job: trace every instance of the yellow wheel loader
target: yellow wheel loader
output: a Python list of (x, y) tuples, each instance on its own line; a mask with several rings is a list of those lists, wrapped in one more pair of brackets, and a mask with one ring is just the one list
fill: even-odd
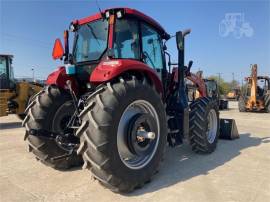
[(257, 66), (258, 65), (254, 64), (251, 69), (251, 76), (244, 79), (248, 82), (247, 83), (244, 92), (240, 97), (238, 102), (239, 110), (240, 112), (251, 111), (257, 112), (260, 111), (264, 111), (270, 113), (270, 80), (268, 76), (257, 76)]
[(0, 116), (6, 116), (9, 114), (16, 114), (20, 119), (24, 119), (25, 115), (24, 112), (30, 99), (42, 89), (42, 85), (37, 83), (24, 81), (20, 82), (15, 82), (12, 64), (13, 55), (6, 55), (0, 54)]
[(236, 88), (227, 93), (226, 98), (230, 100), (237, 100), (238, 102), (240, 95), (241, 92), (239, 88)]

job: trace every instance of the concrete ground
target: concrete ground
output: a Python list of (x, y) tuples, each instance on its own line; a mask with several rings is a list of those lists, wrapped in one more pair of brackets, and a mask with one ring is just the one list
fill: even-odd
[(92, 180), (89, 172), (78, 168), (69, 171), (63, 172), (47, 167), (36, 161), (33, 155), (27, 152), (27, 148), (26, 144), (23, 140), (24, 130), (21, 126), (21, 122), (14, 115), (0, 118), (0, 202), (13, 201), (107, 201), (113, 202), (130, 201), (138, 201), (142, 202), (149, 201), (182, 201), (186, 202), (197, 201), (203, 201), (212, 202), (223, 201), (232, 202), (236, 201), (247, 202), (259, 201), (263, 202), (270, 201), (270, 114), (260, 113), (238, 113), (236, 102), (230, 102), (230, 110), (221, 112), (221, 117), (232, 118), (236, 120), (237, 125), (241, 138), (233, 141), (220, 140), (216, 151), (209, 155), (199, 155), (193, 153), (187, 144), (177, 148), (168, 148), (166, 154), (165, 160), (161, 167), (160, 171), (154, 178), (152, 182), (128, 195), (124, 195), (116, 194), (104, 188), (96, 181)]

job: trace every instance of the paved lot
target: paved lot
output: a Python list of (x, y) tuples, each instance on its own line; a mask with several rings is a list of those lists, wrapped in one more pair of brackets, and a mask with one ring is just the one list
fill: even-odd
[(24, 131), (19, 120), (14, 115), (0, 118), (1, 127), (0, 136), (0, 201), (100, 201), (120, 202), (123, 201), (139, 201), (143, 202), (148, 201), (182, 201), (186, 202), (193, 201), (205, 201), (209, 202), (226, 201), (231, 202), (235, 201), (248, 202), (259, 201), (263, 202), (270, 201), (270, 114), (260, 113), (239, 113), (236, 107), (236, 103), (232, 102), (230, 104), (231, 109), (220, 113), (222, 117), (235, 118), (241, 138), (234, 141), (230, 141), (220, 140), (216, 151), (210, 155), (199, 155), (192, 153), (188, 145), (184, 145), (175, 149), (167, 148), (166, 157), (160, 171), (155, 177), (153, 181), (142, 188), (128, 195), (121, 195), (113, 193), (99, 185), (96, 181), (92, 180), (89, 173), (79, 168), (64, 172), (57, 171), (51, 168), (47, 167), (36, 161), (32, 154), (27, 152), (26, 148), (26, 144), (23, 140)]

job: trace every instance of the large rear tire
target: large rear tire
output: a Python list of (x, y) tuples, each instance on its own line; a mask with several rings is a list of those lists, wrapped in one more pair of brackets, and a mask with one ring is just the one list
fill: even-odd
[[(165, 110), (161, 98), (153, 88), (144, 80), (140, 81), (134, 77), (125, 79), (121, 78), (119, 82), (108, 83), (100, 88), (94, 93), (88, 97), (87, 105), (80, 115), (83, 123), (76, 133), (80, 140), (81, 145), (78, 150), (78, 154), (82, 154), (84, 161), (84, 168), (88, 168), (92, 174), (101, 184), (115, 192), (130, 192), (135, 188), (143, 186), (146, 182), (150, 181), (151, 177), (156, 173), (164, 152), (166, 143), (167, 127)], [(151, 131), (155, 133), (155, 139), (143, 139), (139, 140), (137, 135), (138, 130), (142, 125), (146, 131)]]
[(197, 153), (210, 153), (214, 151), (216, 147), (218, 141), (219, 133), (219, 114), (218, 107), (215, 100), (206, 97), (202, 97), (194, 101), (190, 106), (191, 111), (190, 114), (190, 134), (189, 132), (190, 143), (193, 151)]
[[(38, 129), (55, 132), (56, 133), (62, 133), (68, 121), (75, 111), (74, 106), (72, 102), (71, 97), (67, 92), (61, 89), (56, 86), (46, 86), (32, 101), (29, 105), (26, 110), (27, 114), (23, 122), (23, 126), (25, 126), (26, 130), (25, 141), (26, 139), (28, 143), (29, 151), (33, 153), (36, 157), (39, 160), (46, 165), (50, 166), (56, 169), (67, 169), (71, 167), (81, 165), (82, 163), (82, 158), (76, 154), (76, 150), (75, 152), (70, 151), (59, 146), (54, 139), (29, 135), (29, 131), (33, 129), (37, 130)], [(65, 158), (60, 158), (63, 156), (68, 156)]]

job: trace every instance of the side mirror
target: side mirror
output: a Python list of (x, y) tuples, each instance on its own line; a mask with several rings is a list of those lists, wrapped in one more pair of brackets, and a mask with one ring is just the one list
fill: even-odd
[(64, 51), (63, 46), (60, 39), (58, 37), (55, 41), (53, 49), (52, 56), (54, 60), (62, 58), (64, 54)]

